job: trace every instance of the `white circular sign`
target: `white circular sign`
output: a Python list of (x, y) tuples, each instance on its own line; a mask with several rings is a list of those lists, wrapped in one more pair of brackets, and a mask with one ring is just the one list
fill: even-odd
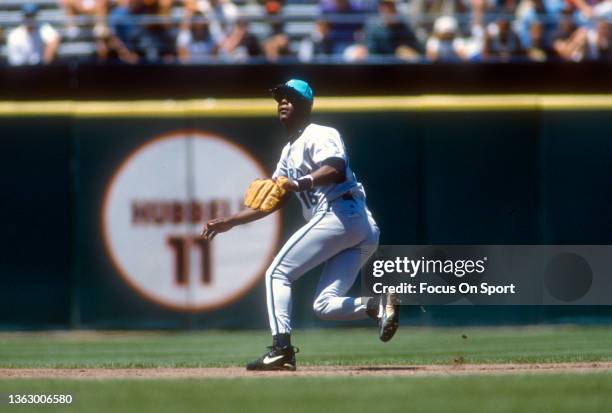
[(136, 150), (121, 166), (115, 174), (107, 190), (102, 213), (104, 241), (108, 252), (119, 274), (140, 294), (159, 304), (181, 310), (193, 311), (215, 308), (232, 303), (254, 286), (271, 260), (279, 242), (281, 219), (278, 213), (220, 234), (211, 242), (206, 242), (199, 237), (203, 224), (210, 219), (234, 214), (243, 208), (243, 194), (252, 180), (267, 175), (263, 167), (245, 150), (225, 139), (203, 132), (187, 131), (163, 136), (148, 142)]

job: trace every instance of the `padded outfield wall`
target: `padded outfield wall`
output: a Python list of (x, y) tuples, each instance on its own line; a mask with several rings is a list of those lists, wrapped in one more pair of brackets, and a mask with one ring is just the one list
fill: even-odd
[[(0, 327), (5, 328), (266, 328), (267, 324), (262, 274), (273, 253), (302, 222), (296, 200), (281, 214), (217, 238), (210, 246), (196, 238), (204, 219), (236, 211), (247, 183), (256, 176), (271, 173), (283, 144), (282, 130), (274, 116), (274, 103), (267, 99), (215, 100), (85, 101), (5, 101), (0, 103), (3, 235), (0, 240)], [(612, 240), (612, 117), (612, 98), (608, 95), (525, 95), (438, 96), (319, 98), (314, 121), (339, 128), (348, 147), (352, 167), (366, 187), (369, 205), (382, 230), (382, 244), (610, 244)], [(602, 307), (515, 307), (509, 308), (433, 307), (426, 310), (408, 309), (408, 321), (417, 324), (456, 324), (560, 322), (611, 322), (612, 310)], [(316, 320), (310, 310), (318, 273), (313, 270), (295, 285), (295, 326), (334, 325)]]

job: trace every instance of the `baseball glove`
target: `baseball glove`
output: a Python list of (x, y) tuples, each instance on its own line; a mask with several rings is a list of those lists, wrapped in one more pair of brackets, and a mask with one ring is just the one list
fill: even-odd
[(259, 210), (263, 212), (272, 212), (284, 199), (288, 193), (283, 187), (288, 180), (286, 177), (279, 177), (276, 181), (269, 179), (258, 179), (252, 182), (247, 190), (244, 199), (244, 205), (253, 209)]

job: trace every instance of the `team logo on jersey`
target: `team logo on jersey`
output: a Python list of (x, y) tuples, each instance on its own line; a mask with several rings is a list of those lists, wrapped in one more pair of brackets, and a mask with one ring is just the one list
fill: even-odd
[(118, 272), (130, 286), (146, 298), (159, 304), (180, 310), (191, 311), (217, 308), (233, 302), (253, 287), (265, 270), (271, 259), (279, 241), (281, 221), (279, 214), (274, 214), (258, 221), (238, 227), (218, 236), (210, 243), (198, 237), (203, 225), (209, 219), (234, 214), (242, 208), (244, 191), (253, 179), (268, 175), (262, 166), (242, 148), (225, 139), (208, 133), (187, 131), (155, 138), (137, 149), (119, 168), (112, 179), (106, 193), (102, 214), (102, 227), (106, 249)]

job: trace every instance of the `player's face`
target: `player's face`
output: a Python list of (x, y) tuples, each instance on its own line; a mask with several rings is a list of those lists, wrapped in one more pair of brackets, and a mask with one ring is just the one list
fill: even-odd
[(278, 102), (277, 108), (279, 119), (283, 122), (289, 121), (293, 116), (295, 112), (295, 108), (293, 104), (289, 101), (287, 97), (282, 97)]

